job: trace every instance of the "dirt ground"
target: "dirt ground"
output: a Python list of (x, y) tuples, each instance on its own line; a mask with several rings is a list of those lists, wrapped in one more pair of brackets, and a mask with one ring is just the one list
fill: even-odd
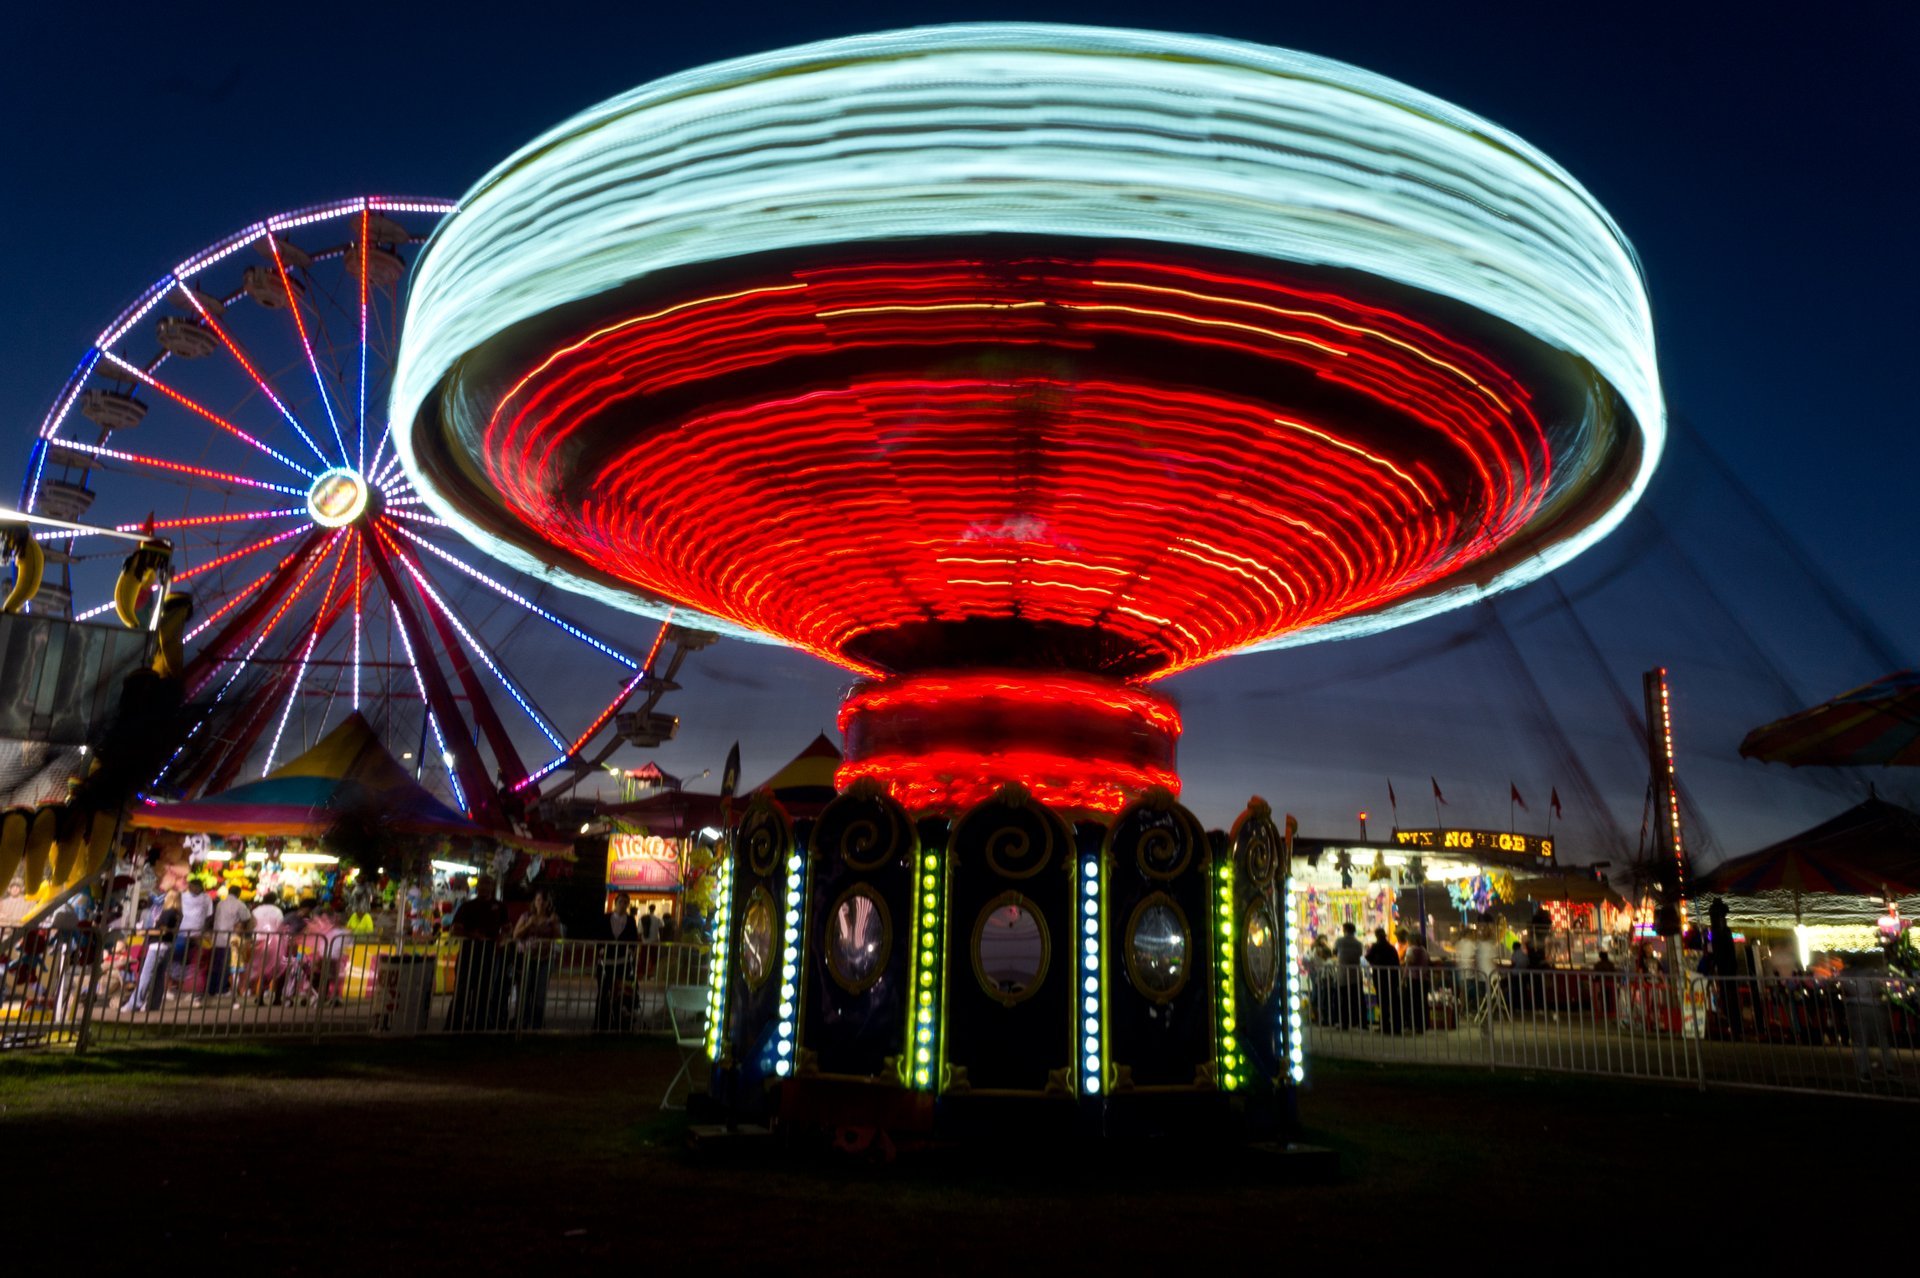
[(1271, 1269), (1323, 1262), (1392, 1271), (1395, 1257), (1492, 1256), (1595, 1245), (1594, 1263), (1712, 1236), (1715, 1255), (1777, 1246), (1777, 1230), (1723, 1228), (1769, 1217), (1754, 1204), (1792, 1190), (1797, 1165), (1863, 1172), (1909, 1141), (1920, 1113), (1908, 1105), (1732, 1090), (1707, 1092), (1546, 1076), (1324, 1063), (1302, 1101), (1309, 1137), (1340, 1152), (1340, 1177), (1332, 1184), (1299, 1184), (1270, 1156), (1160, 1148), (997, 1148), (925, 1153), (885, 1167), (757, 1150), (718, 1161), (687, 1156), (684, 1119), (656, 1108), (677, 1059), (665, 1044), (441, 1042), (234, 1046), (0, 1058), (0, 1143), (10, 1166), (2, 1257), (76, 1260), (76, 1247), (106, 1245), (113, 1264), (145, 1273), (235, 1272), (214, 1257), (244, 1258), (271, 1273), (562, 1272), (593, 1256), (653, 1269), (725, 1273), (784, 1262), (791, 1272), (1057, 1272), (1244, 1257)]

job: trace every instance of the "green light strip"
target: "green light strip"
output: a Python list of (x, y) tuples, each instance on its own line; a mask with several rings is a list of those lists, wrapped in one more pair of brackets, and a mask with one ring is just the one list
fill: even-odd
[(1233, 963), (1234, 919), (1234, 879), (1232, 862), (1230, 858), (1221, 860), (1216, 872), (1215, 914), (1217, 919), (1216, 970), (1216, 1007), (1218, 1084), (1222, 1091), (1238, 1091), (1242, 1081), (1242, 1058), (1238, 1049), (1236, 1003)]
[(902, 1081), (909, 1079), (916, 1090), (933, 1090), (939, 1077), (944, 1037), (940, 993), (943, 964), (942, 925), (945, 888), (941, 856), (933, 850), (922, 850), (916, 885), (917, 907), (913, 913), (913, 949), (910, 967), (911, 1015), (908, 1019), (907, 1051), (902, 1059), (910, 1063)]

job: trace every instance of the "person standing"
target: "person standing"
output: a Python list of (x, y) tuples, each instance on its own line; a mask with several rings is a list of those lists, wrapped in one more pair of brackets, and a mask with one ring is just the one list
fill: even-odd
[(460, 942), (453, 1001), (448, 1011), (446, 1026), (449, 1030), (494, 1030), (502, 1028), (505, 1020), (506, 977), (500, 940), (507, 927), (506, 908), (495, 897), (495, 880), (485, 874), (476, 880), (474, 896), (460, 905), (453, 915), (448, 931)]
[(122, 1005), (121, 1012), (149, 1011), (158, 1010), (163, 1006), (168, 967), (182, 919), (181, 894), (176, 890), (169, 890), (162, 899), (159, 910), (146, 929), (140, 974), (133, 996)]
[(186, 893), (180, 898), (181, 922), (174, 949), (174, 970), (182, 994), (191, 993), (197, 1007), (205, 990), (206, 974), (201, 953), (215, 904), (198, 877), (189, 878)]
[(599, 919), (587, 939), (598, 942), (596, 961), (597, 989), (594, 1026), (595, 1033), (611, 1033), (629, 1028), (624, 1002), (637, 975), (637, 947), (640, 937), (639, 925), (633, 914), (631, 897), (625, 892), (616, 894), (613, 910)]
[(1430, 958), (1424, 931), (1416, 929), (1409, 933), (1406, 950), (1402, 957), (1403, 978), (1411, 1031), (1416, 1034), (1423, 1034), (1428, 1028), (1428, 995)]
[(545, 1004), (554, 954), (554, 943), (562, 937), (563, 930), (549, 894), (543, 891), (536, 894), (528, 911), (514, 924), (512, 935), (522, 963), (522, 977), (516, 1014), (519, 1028), (536, 1030), (544, 1028)]
[(1347, 922), (1342, 925), (1342, 934), (1333, 947), (1334, 958), (1337, 965), (1338, 1022), (1342, 1029), (1354, 1028), (1358, 1021), (1364, 1027), (1360, 966), (1364, 951), (1357, 936), (1355, 923)]
[(251, 920), (251, 915), (237, 885), (230, 884), (212, 912), (212, 932), (213, 946), (206, 993), (215, 996), (227, 995), (233, 986), (232, 940)]
[(1383, 1034), (1399, 1034), (1402, 1027), (1403, 997), (1400, 978), (1400, 960), (1398, 952), (1383, 928), (1376, 928), (1374, 942), (1366, 951), (1365, 958), (1372, 971), (1380, 1029)]
[(257, 901), (252, 911), (253, 929), (253, 952), (247, 965), (250, 992), (263, 1004), (271, 996), (277, 994), (277, 986), (284, 973), (287, 954), (284, 911), (269, 896)]

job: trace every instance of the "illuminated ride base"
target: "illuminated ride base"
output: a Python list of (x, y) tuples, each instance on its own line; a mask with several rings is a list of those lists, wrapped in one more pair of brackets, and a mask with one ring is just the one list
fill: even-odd
[(1147, 793), (1111, 819), (1071, 822), (1015, 785), (954, 816), (909, 814), (876, 780), (862, 780), (840, 794), (816, 820), (793, 823), (770, 797), (756, 795), (738, 827), (716, 927), (708, 1050), (715, 1063), (714, 1092), (733, 1112), (764, 1113), (774, 1084), (780, 1121), (801, 1130), (908, 1135), (1017, 1127), (1122, 1134), (1178, 1129), (1192, 1135), (1278, 1132), (1287, 1124), (1289, 1085), (1302, 1077), (1299, 973), (1286, 960), (1297, 940), (1281, 837), (1264, 802), (1255, 798), (1228, 834), (1210, 833), (1164, 789)]
[[(1240, 1016), (1272, 997), (1272, 984), (1242, 990), (1251, 901), (1242, 849), (1215, 847), (1177, 807), (1179, 714), (1151, 682), (1227, 654), (1369, 632), (1432, 614), (1539, 577), (1605, 534), (1645, 490), (1665, 429), (1645, 288), (1621, 232), (1573, 178), (1514, 135), (1417, 91), (1337, 62), (1205, 38), (1044, 25), (940, 27), (834, 41), (698, 69), (645, 86), (559, 126), (493, 171), (446, 222), (417, 269), (391, 408), (401, 457), (438, 516), (515, 567), (637, 612), (803, 649), (861, 676), (840, 710), (848, 797), (807, 831), (759, 809), (743, 828), (722, 918), (715, 1051), (734, 1077), (860, 1078), (956, 1098), (1018, 1093), (1100, 1099), (1282, 1077), (1276, 1045), (1255, 1054)], [(1046, 954), (1032, 989), (994, 996), (1033, 964), (998, 969), (988, 951), (1014, 944)], [(1140, 844), (1178, 843), (1179, 874), (1155, 878)], [(1119, 1044), (1113, 1001), (1162, 1047)], [(1235, 839), (1265, 846), (1270, 826), (1249, 815)], [(1180, 987), (1155, 988), (1155, 945)]]

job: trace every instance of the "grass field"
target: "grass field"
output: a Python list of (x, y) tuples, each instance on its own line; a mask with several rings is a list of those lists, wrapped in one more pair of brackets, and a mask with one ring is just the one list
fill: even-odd
[[(1309, 1138), (1340, 1152), (1337, 1184), (1288, 1184), (1271, 1157), (1148, 1147), (1064, 1150), (1006, 1147), (922, 1154), (885, 1168), (757, 1153), (718, 1163), (688, 1159), (683, 1118), (656, 1108), (677, 1061), (670, 1046), (631, 1042), (428, 1040), (406, 1043), (194, 1047), (0, 1059), (0, 1144), (12, 1165), (2, 1258), (73, 1257), (76, 1243), (141, 1272), (240, 1272), (212, 1257), (244, 1258), (277, 1273), (535, 1273), (593, 1256), (638, 1264), (641, 1271), (733, 1272), (787, 1259), (785, 1273), (1082, 1272), (1245, 1256), (1266, 1272), (1306, 1261), (1391, 1270), (1398, 1263), (1593, 1244), (1619, 1257), (1692, 1237), (1703, 1221), (1724, 1256), (1722, 1221), (1768, 1221), (1766, 1209), (1806, 1158), (1853, 1176), (1882, 1160), (1915, 1118), (1908, 1106), (1771, 1093), (1691, 1090), (1552, 1077), (1325, 1062), (1302, 1103)], [(1729, 1241), (1766, 1246), (1766, 1230)]]

